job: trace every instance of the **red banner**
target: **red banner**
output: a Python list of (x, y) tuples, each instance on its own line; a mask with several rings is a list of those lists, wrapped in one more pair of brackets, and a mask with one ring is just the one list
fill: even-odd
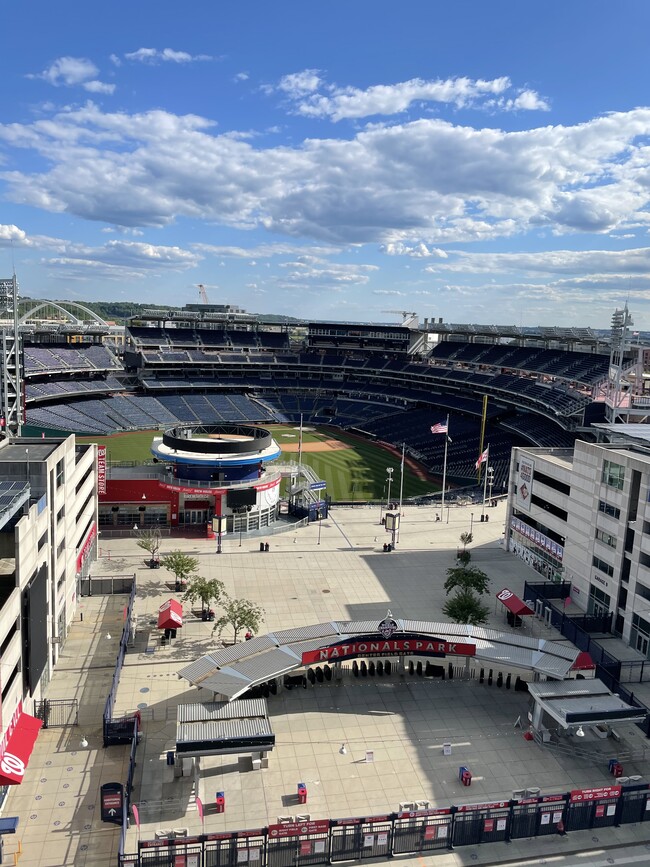
[(388, 639), (379, 638), (374, 640), (353, 641), (346, 643), (304, 652), (301, 659), (302, 665), (341, 660), (352, 657), (363, 656), (418, 655), (447, 655), (474, 656), (476, 652), (476, 645), (444, 641), (432, 638)]
[(95, 523), (93, 523), (81, 548), (80, 549), (76, 559), (76, 569), (77, 573), (81, 572), (84, 563), (90, 552), (92, 544), (97, 534), (97, 528)]
[(323, 834), (329, 832), (330, 823), (329, 819), (269, 825), (268, 830), (269, 836), (275, 838), (317, 834)]
[(605, 798), (619, 798), (623, 789), (620, 785), (616, 785), (597, 788), (574, 790), (570, 791), (570, 802), (580, 802), (597, 800)]

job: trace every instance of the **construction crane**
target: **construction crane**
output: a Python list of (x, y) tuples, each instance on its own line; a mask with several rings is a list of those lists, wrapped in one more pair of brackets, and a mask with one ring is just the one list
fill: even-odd
[(202, 304), (206, 304), (206, 305), (210, 303), (208, 297), (204, 284), (197, 284), (199, 292), (200, 299)]
[(403, 321), (402, 325), (405, 326), (410, 325), (414, 317), (417, 321), (418, 314), (414, 311), (394, 310), (383, 310), (380, 312), (385, 313), (398, 314), (402, 316)]

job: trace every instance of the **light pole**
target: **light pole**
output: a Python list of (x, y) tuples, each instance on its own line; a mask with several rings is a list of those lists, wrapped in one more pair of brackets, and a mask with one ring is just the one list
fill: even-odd
[(473, 511), (470, 515), (470, 536), (472, 535), (473, 525)]
[(322, 517), (319, 511), (318, 518), (318, 540), (317, 544), (320, 545), (321, 543), (321, 537)]
[(390, 496), (392, 479), (394, 468), (388, 466), (386, 469), (388, 476), (387, 480), (388, 484), (387, 495), (387, 506), (386, 504), (387, 511), (390, 507)]

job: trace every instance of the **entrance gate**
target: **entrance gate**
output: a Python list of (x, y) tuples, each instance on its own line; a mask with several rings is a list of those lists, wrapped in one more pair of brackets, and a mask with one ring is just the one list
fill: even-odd
[(78, 725), (78, 699), (61, 699), (57, 700), (49, 699), (45, 699), (35, 704), (34, 716), (42, 721), (44, 729), (56, 727), (63, 727), (67, 726)]
[(567, 811), (566, 830), (571, 831), (610, 826), (617, 823), (617, 808), (622, 789), (620, 785), (593, 789), (575, 790), (571, 792)]
[[(241, 867), (248, 864), (259, 865), (263, 863), (263, 857), (265, 842), (264, 829), (256, 829), (223, 833), (207, 834), (205, 845), (203, 867)], [(188, 863), (187, 867), (192, 867)]]
[(395, 821), (393, 833), (393, 855), (429, 851), (451, 847), (451, 838), (450, 827), (452, 820), (451, 808), (410, 812), (399, 812)]
[(202, 859), (202, 846), (197, 837), (181, 841), (171, 840), (155, 841), (155, 845), (147, 846), (154, 841), (145, 841), (139, 854), (141, 867), (201, 867)]
[(453, 836), (453, 845), (473, 845), (486, 842), (498, 842), (509, 840), (510, 824), (510, 805), (508, 801), (483, 804), (460, 806), (454, 817)]
[(621, 824), (626, 823), (633, 823), (647, 820), (650, 816), (650, 798), (648, 790), (648, 784), (642, 784), (638, 790), (632, 790), (628, 789), (623, 792), (621, 797), (620, 814), (619, 820)]
[(375, 817), (332, 820), (330, 862), (385, 857), (391, 853), (392, 821), (389, 815)]
[(540, 836), (557, 833), (557, 825), (563, 819), (566, 800), (566, 795), (551, 795), (520, 800), (513, 805), (510, 835), (512, 839)]
[(327, 863), (329, 859), (329, 838), (330, 820), (322, 820), (299, 822), (269, 826), (268, 832), (267, 855), (267, 867), (304, 867)]

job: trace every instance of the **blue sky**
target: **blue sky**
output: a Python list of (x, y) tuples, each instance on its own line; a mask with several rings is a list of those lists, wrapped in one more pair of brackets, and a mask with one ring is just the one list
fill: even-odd
[(4, 9), (0, 119), (0, 277), (17, 270), (22, 293), (32, 297), (184, 304), (199, 301), (197, 284), (204, 283), (211, 302), (309, 318), (400, 321), (399, 309), (456, 322), (608, 326), (612, 310), (628, 299), (637, 328), (650, 329), (650, 79), (647, 72), (648, 0), (545, 0), (374, 2), (162, 2), (116, 0), (103, 6), (66, 0), (50, 5), (41, 0)]

